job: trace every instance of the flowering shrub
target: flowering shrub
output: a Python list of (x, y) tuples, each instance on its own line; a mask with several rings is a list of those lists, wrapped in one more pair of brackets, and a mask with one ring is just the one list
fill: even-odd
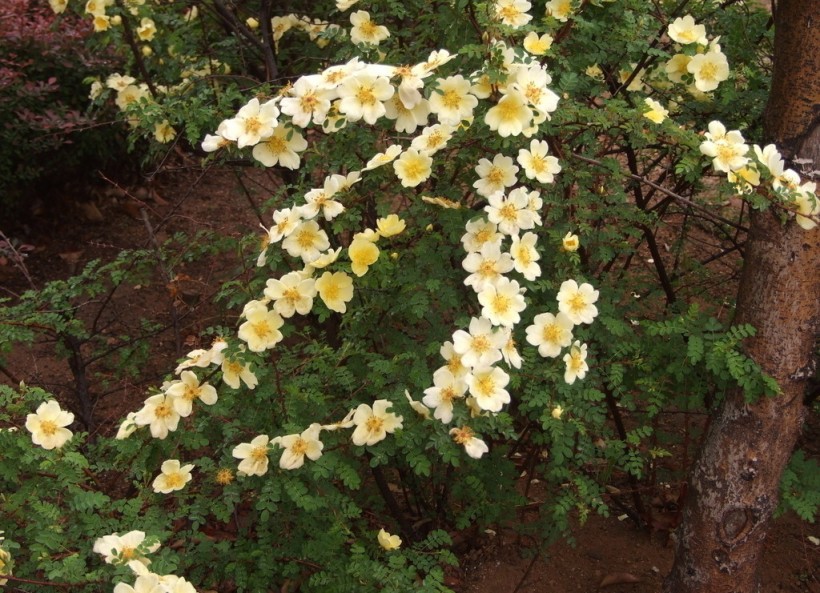
[[(439, 3), (375, 3), (346, 15), (355, 1), (322, 7), (329, 16), (273, 15), (264, 3), (232, 12), (221, 2), (201, 3), (198, 10), (134, 1), (115, 4), (90, 0), (83, 10), (103, 39), (132, 50), (133, 70), (102, 74), (91, 88), (96, 102), (114, 101), (136, 136), (167, 143), (182, 135), (205, 152), (281, 171), (286, 186), (273, 199), (254, 274), (225, 295), (240, 316), (235, 328), (216, 328), (212, 346), (192, 351), (120, 426), (117, 436), (79, 454), (79, 434), (47, 460), (57, 466), (92, 464), (97, 472), (118, 472), (132, 486), (126, 496), (77, 499), (97, 514), (71, 527), (77, 549), (74, 567), (56, 566), (53, 547), (25, 564), (83, 585), (109, 574), (120, 590), (269, 590), (272, 584), (307, 591), (444, 591), (444, 567), (454, 564), (450, 533), (510, 519), (522, 498), (514, 488), (522, 468), (544, 480), (548, 494), (539, 525), (545, 537), (567, 531), (572, 518), (606, 510), (604, 496), (610, 479), (635, 480), (656, 469), (653, 459), (672, 454), (652, 439), (657, 414), (740, 382), (752, 398), (777, 389), (737, 347), (753, 327), (724, 328), (710, 310), (685, 304), (694, 289), (682, 280), (702, 269), (685, 250), (686, 234), (679, 235), (674, 260), (664, 256), (653, 228), (676, 211), (722, 232), (743, 223), (694, 198), (710, 165), (728, 177), (718, 196), (754, 194), (753, 207), (775, 207), (808, 229), (817, 217), (814, 188), (784, 169), (774, 147), (757, 148), (751, 161), (742, 134), (724, 128), (751, 123), (760, 106), (758, 96), (744, 91), (759, 79), (732, 80), (721, 44), (741, 42), (741, 36), (718, 40), (709, 6), (699, 4), (697, 16), (655, 13), (643, 1), (533, 4), (525, 0)], [(259, 70), (242, 59), (241, 46), (264, 64), (264, 84), (244, 92), (234, 84)], [(626, 273), (632, 259), (648, 256), (652, 274)], [(299, 32), (316, 44), (299, 53), (285, 34)], [(212, 17), (233, 33), (223, 45), (215, 44)], [(19, 514), (8, 541), (26, 542), (25, 521)], [(125, 531), (148, 534), (147, 543), (119, 544)], [(29, 444), (19, 432), (0, 435), (21, 451)], [(733, 16), (765, 34), (758, 14)], [(7, 389), (11, 416), (27, 399)], [(88, 553), (92, 548), (116, 569), (109, 573)], [(18, 464), (29, 471), (39, 458), (29, 451)], [(622, 414), (636, 414), (627, 428)]]
[(122, 137), (117, 137), (110, 128), (92, 128), (94, 120), (88, 116), (88, 89), (83, 78), (100, 68), (107, 68), (114, 62), (103, 53), (91, 52), (84, 47), (91, 29), (80, 17), (67, 16), (57, 20), (47, 2), (38, 0), (9, 0), (0, 7), (0, 146), (0, 205), (10, 221), (23, 199), (48, 198), (68, 182), (74, 183), (93, 178), (94, 167), (105, 167), (108, 157), (125, 152), (116, 145), (122, 143)]

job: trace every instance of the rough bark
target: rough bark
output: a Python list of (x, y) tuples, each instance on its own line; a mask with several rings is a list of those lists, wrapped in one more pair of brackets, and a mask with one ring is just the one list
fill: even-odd
[[(820, 229), (805, 231), (791, 220), (784, 224), (770, 211), (755, 214), (752, 218), (737, 303), (735, 322), (755, 325), (758, 333), (744, 344), (746, 353), (780, 384), (781, 395), (747, 403), (740, 388), (728, 394), (714, 418), (689, 479), (688, 495), (679, 532), (674, 565), (664, 585), (664, 593), (758, 593), (761, 589), (758, 568), (772, 514), (778, 503), (779, 481), (797, 439), (802, 421), (804, 392), (814, 369), (813, 349), (820, 324)], [(808, 171), (820, 169), (820, 105), (820, 1), (782, 0), (777, 5), (773, 86), (765, 120), (768, 138), (778, 144), (787, 159), (808, 159)]]

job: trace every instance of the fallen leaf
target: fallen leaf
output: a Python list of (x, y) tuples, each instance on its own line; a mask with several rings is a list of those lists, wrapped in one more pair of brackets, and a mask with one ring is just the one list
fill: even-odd
[(630, 573), (622, 572), (615, 573), (610, 573), (604, 577), (598, 587), (602, 588), (613, 585), (629, 583), (636, 583), (640, 582), (640, 579)]

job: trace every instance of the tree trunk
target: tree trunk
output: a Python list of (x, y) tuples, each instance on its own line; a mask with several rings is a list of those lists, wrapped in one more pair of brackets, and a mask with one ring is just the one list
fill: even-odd
[[(735, 389), (726, 396), (712, 422), (689, 479), (688, 494), (679, 531), (673, 567), (663, 586), (666, 593), (755, 593), (761, 590), (758, 568), (773, 511), (778, 503), (780, 478), (799, 434), (804, 410), (803, 397), (816, 362), (812, 356), (820, 323), (820, 227), (807, 232), (790, 220), (784, 224), (770, 211), (753, 214), (738, 295), (735, 322), (753, 324), (758, 333), (744, 343), (746, 351), (782, 388), (779, 396), (746, 403), (742, 389)], [(787, 160), (808, 159), (808, 171), (820, 170), (820, 1), (782, 0), (777, 2), (774, 69), (771, 94), (765, 119), (766, 135), (779, 146)]]

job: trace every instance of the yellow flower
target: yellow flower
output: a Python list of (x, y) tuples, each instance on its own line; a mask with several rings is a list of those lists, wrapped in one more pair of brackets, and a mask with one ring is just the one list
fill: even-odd
[(386, 238), (399, 234), (405, 230), (406, 226), (405, 221), (401, 219), (395, 214), (391, 214), (386, 217), (377, 219), (377, 225), (378, 231), (381, 236)]
[(524, 38), (523, 45), (524, 49), (531, 54), (536, 55), (544, 55), (550, 48), (553, 42), (553, 37), (548, 34), (545, 34), (539, 37), (537, 33), (532, 31)]
[(643, 113), (643, 116), (653, 122), (659, 124), (663, 122), (669, 113), (659, 102), (647, 97), (643, 102), (651, 109), (647, 112)]
[(238, 466), (238, 471), (239, 475), (264, 475), (268, 470), (269, 459), (268, 455), (270, 443), (269, 439), (267, 435), (259, 435), (253, 439), (250, 443), (242, 443), (234, 448), (232, 452), (233, 457), (241, 460)]
[(142, 18), (140, 26), (136, 30), (137, 36), (140, 40), (145, 41), (151, 41), (154, 37), (156, 33), (156, 28), (155, 24), (153, 20), (149, 18)]
[(315, 286), (318, 291), (320, 297), (327, 307), (332, 310), (341, 313), (346, 313), (346, 303), (353, 299), (353, 283), (351, 278), (345, 272), (326, 272), (315, 282)]
[(369, 266), (376, 262), (379, 256), (379, 248), (369, 240), (362, 238), (355, 238), (348, 248), (348, 254), (352, 264), (352, 270), (356, 275), (360, 277), (367, 273)]
[(566, 251), (571, 252), (576, 251), (580, 246), (580, 241), (578, 236), (570, 232), (569, 232), (562, 238), (562, 248)]
[(415, 187), (429, 178), (432, 172), (432, 158), (428, 155), (424, 153), (419, 153), (416, 149), (410, 148), (401, 155), (398, 160), (393, 162), (393, 168), (403, 187)]
[(564, 411), (562, 407), (559, 405), (552, 409), (551, 416), (555, 419), (560, 419)]
[(110, 26), (110, 17), (104, 14), (100, 15), (95, 15), (93, 20), (94, 32), (102, 32), (107, 30)]
[(256, 30), (259, 26), (259, 21), (252, 17), (248, 17), (245, 22), (249, 29), (254, 30)]
[(176, 132), (167, 119), (155, 125), (154, 136), (157, 141), (164, 144), (170, 142), (176, 136)]
[[(11, 563), (11, 558), (10, 553), (6, 550), (0, 547), (0, 575), (11, 575), (10, 565)], [(0, 578), (0, 586), (6, 585), (8, 579), (4, 579)], [(3, 540), (0, 538), (0, 542)]]
[(192, 463), (181, 467), (179, 460), (172, 459), (164, 462), (161, 467), (161, 472), (154, 480), (152, 484), (153, 490), (157, 493), (167, 494), (171, 492), (183, 489), (188, 482), (192, 479), (191, 471), (194, 467)]
[(392, 535), (384, 530), (385, 529), (380, 529), (377, 537), (378, 541), (382, 548), (388, 551), (392, 550), (397, 549), (401, 546), (402, 542), (401, 538), (397, 535)]
[(224, 486), (230, 484), (234, 479), (234, 474), (232, 470), (227, 468), (220, 468), (217, 472), (215, 477), (215, 481), (219, 484)]

